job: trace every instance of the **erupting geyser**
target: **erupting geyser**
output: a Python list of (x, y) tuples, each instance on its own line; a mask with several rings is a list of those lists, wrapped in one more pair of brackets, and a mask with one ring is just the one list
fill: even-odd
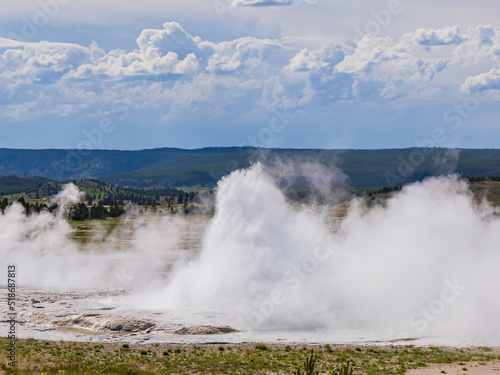
[[(127, 252), (82, 252), (68, 236), (72, 229), (61, 215), (56, 216), (46, 213), (26, 217), (18, 204), (11, 205), (0, 219), (0, 251), (2, 258), (19, 265), (19, 286), (61, 288), (114, 288), (113, 272), (126, 273), (128, 283), (117, 287), (135, 289), (124, 302), (143, 308), (153, 307), (168, 311), (187, 309), (197, 312), (219, 311), (235, 317), (244, 331), (317, 329), (326, 332), (348, 330), (371, 333), (371, 337), (439, 337), (449, 339), (464, 339), (474, 343), (500, 344), (500, 302), (497, 296), (500, 285), (500, 218), (490, 206), (475, 203), (466, 183), (455, 176), (437, 177), (407, 186), (382, 205), (369, 209), (358, 200), (353, 200), (344, 221), (333, 226), (331, 216), (311, 206), (291, 207), (271, 176), (260, 163), (246, 170), (236, 171), (219, 182), (216, 214), (208, 226), (199, 256), (188, 263), (177, 263), (165, 282), (165, 266), (170, 254), (181, 256), (183, 252), (178, 250), (179, 233), (187, 221), (180, 217), (152, 216), (145, 221), (140, 218), (123, 222), (124, 230), (133, 235)], [(78, 192), (70, 185), (57, 199), (70, 203), (78, 199)], [(120, 234), (119, 229), (107, 238), (110, 249)]]
[(289, 207), (280, 191), (258, 163), (247, 170), (236, 171), (219, 183), (216, 214), (207, 232), (199, 259), (177, 269), (162, 292), (160, 306), (167, 309), (186, 308), (223, 311), (240, 317), (242, 328), (254, 330), (271, 329), (345, 328), (389, 333), (395, 337), (434, 336), (500, 343), (500, 302), (496, 296), (500, 283), (500, 220), (490, 207), (475, 204), (466, 184), (455, 176), (431, 178), (408, 186), (388, 201), (385, 206), (367, 210), (355, 200), (339, 229), (331, 232), (326, 217), (307, 209), (300, 210)]

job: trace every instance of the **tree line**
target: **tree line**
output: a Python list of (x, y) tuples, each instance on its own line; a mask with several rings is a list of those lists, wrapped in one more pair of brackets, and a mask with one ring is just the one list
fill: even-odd
[(108, 217), (118, 217), (124, 214), (127, 211), (115, 201), (112, 201), (109, 209), (103, 206), (101, 203), (92, 205), (90, 208), (84, 203), (78, 203), (71, 207), (68, 215), (68, 219), (74, 221), (97, 220), (104, 220)]
[[(38, 214), (44, 211), (52, 213), (58, 210), (58, 205), (55, 204), (48, 206), (44, 203), (40, 204), (37, 202), (33, 204), (28, 202), (22, 197), (21, 197), (16, 201), (21, 204), (24, 210), (25, 215)], [(5, 209), (13, 203), (12, 201), (9, 202), (5, 196), (0, 202), (0, 209), (2, 213), (5, 213)]]
[[(87, 194), (84, 201), (70, 207), (67, 218), (72, 221), (97, 220), (104, 220), (108, 217), (118, 217), (126, 213), (123, 201), (113, 199), (116, 195), (107, 196), (93, 204), (93, 199)], [(202, 202), (198, 193), (185, 193), (181, 191), (177, 196), (163, 197), (167, 205), (167, 211), (174, 212), (197, 213), (188, 203)], [(20, 197), (17, 202), (22, 205), (25, 215), (38, 214), (45, 211), (53, 213), (59, 208), (56, 204), (48, 206), (46, 203), (31, 203), (26, 201), (24, 197)], [(135, 200), (143, 206), (150, 206), (151, 213), (157, 212), (157, 209), (160, 204), (159, 200), (151, 197), (146, 197), (148, 198)], [(14, 202), (4, 197), (0, 202), (0, 210), (2, 214), (5, 213), (6, 208)], [(174, 210), (173, 204), (183, 205), (180, 210)], [(148, 208), (146, 207), (138, 212), (142, 213)], [(212, 196), (212, 193), (208, 193), (207, 196)]]
[(194, 203), (199, 200), (199, 192), (185, 192), (175, 189), (168, 189), (173, 191), (173, 195), (162, 195), (155, 193), (161, 189), (152, 189), (153, 191), (147, 194), (136, 192), (125, 192), (121, 191), (106, 193), (100, 193), (92, 194), (86, 193), (84, 198), (88, 205), (93, 205), (94, 200), (103, 205), (108, 206), (112, 204), (112, 202), (118, 202), (119, 205), (123, 205), (128, 202), (142, 206), (153, 206), (155, 201), (158, 205), (163, 197), (166, 204), (175, 204)]
[(470, 182), (487, 182), (496, 181), (496, 182), (500, 181), (500, 176), (498, 175), (494, 175), (492, 176), (486, 176), (468, 177), (464, 177)]

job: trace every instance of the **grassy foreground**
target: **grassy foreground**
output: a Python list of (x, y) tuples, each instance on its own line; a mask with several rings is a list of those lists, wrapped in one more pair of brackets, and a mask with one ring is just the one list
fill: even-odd
[(311, 349), (317, 357), (313, 374), (341, 374), (334, 369), (339, 369), (350, 360), (354, 365), (354, 374), (403, 374), (410, 369), (425, 367), (431, 364), (443, 364), (458, 363), (466, 367), (471, 362), (481, 365), (491, 361), (500, 359), (500, 352), (487, 347), (471, 348), (445, 348), (431, 347), (427, 348), (407, 346), (363, 347), (318, 345), (254, 344), (154, 344), (100, 344), (84, 342), (43, 341), (32, 339), (17, 340), (17, 366), (13, 368), (7, 366), (7, 354), (8, 342), (6, 338), (0, 338), (1, 351), (0, 359), (1, 366), (0, 373), (11, 374), (112, 374), (135, 375), (158, 374), (297, 374), (297, 368), (301, 370), (300, 374), (309, 374), (304, 368), (305, 361), (311, 357)]

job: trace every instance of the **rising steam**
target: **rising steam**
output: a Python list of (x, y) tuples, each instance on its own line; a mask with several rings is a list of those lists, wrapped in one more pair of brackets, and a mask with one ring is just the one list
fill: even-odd
[[(139, 219), (133, 220), (124, 219), (122, 225), (105, 238), (93, 238), (99, 242), (99, 250), (83, 252), (72, 239), (73, 229), (66, 220), (66, 206), (77, 203), (83, 195), (74, 184), (67, 184), (62, 191), (52, 198), (51, 203), (59, 205), (55, 215), (44, 210), (40, 214), (25, 216), (22, 205), (16, 202), (7, 207), (5, 214), (0, 216), (0, 255), (4, 261), (17, 266), (20, 287), (65, 288), (132, 288), (157, 279), (165, 270), (165, 264), (176, 256), (179, 239), (179, 232), (184, 225), (179, 219), (166, 217), (157, 217), (152, 220)], [(6, 280), (6, 267), (0, 270), (1, 280)], [(127, 249), (122, 249), (125, 241)]]
[[(359, 199), (350, 202), (347, 217), (340, 223), (331, 212), (289, 205), (276, 181), (260, 163), (246, 170), (237, 171), (219, 181), (216, 213), (204, 236), (201, 253), (195, 260), (178, 262), (167, 278), (164, 267), (179, 254), (179, 234), (187, 223), (181, 218), (157, 217), (147, 222), (125, 219), (125, 225), (102, 241), (110, 251), (82, 253), (70, 238), (72, 229), (62, 216), (43, 213), (26, 217), (20, 205), (14, 203), (0, 218), (0, 253), (3, 259), (19, 265), (19, 281), (25, 286), (53, 287), (134, 288), (141, 305), (167, 310), (190, 309), (198, 311), (220, 311), (240, 318), (240, 328), (248, 331), (274, 329), (350, 329), (381, 332), (397, 337), (431, 336), (466, 339), (477, 342), (500, 344), (500, 303), (497, 296), (500, 285), (500, 219), (491, 207), (475, 203), (466, 183), (455, 176), (431, 178), (405, 187), (384, 205), (369, 209)], [(56, 199), (62, 207), (79, 199), (76, 187), (69, 185)], [(327, 170), (315, 169), (310, 178), (331, 184)], [(124, 252), (113, 251), (115, 245), (126, 237), (128, 249)], [(139, 290), (147, 284), (153, 292), (150, 296)], [(116, 273), (128, 276), (117, 286)], [(346, 177), (336, 171), (343, 185)], [(131, 296), (127, 302), (133, 303), (137, 299)]]
[(499, 342), (500, 304), (495, 296), (500, 284), (500, 273), (496, 270), (500, 264), (500, 220), (488, 206), (478, 207), (474, 202), (466, 184), (455, 176), (434, 178), (407, 187), (381, 207), (367, 211), (359, 201), (352, 201), (348, 215), (336, 232), (330, 231), (328, 216), (319, 216), (308, 210), (297, 210), (287, 205), (280, 191), (259, 164), (249, 169), (235, 172), (220, 182), (217, 200), (217, 211), (205, 238), (203, 250), (198, 260), (178, 270), (164, 291), (161, 305), (165, 308), (187, 308), (224, 311), (239, 316), (245, 329), (276, 329), (345, 328), (389, 332), (395, 336), (439, 336)]

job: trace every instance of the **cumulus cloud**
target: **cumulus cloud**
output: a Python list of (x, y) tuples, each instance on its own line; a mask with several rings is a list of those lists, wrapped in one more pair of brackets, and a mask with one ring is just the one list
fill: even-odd
[[(284, 108), (303, 105), (313, 102), (319, 103), (352, 100), (359, 102), (377, 102), (381, 100), (392, 100), (408, 97), (418, 100), (425, 100), (431, 97), (435, 100), (444, 101), (460, 96), (460, 83), (467, 81), (462, 87), (462, 91), (479, 82), (489, 89), (497, 89), (495, 69), (484, 74), (481, 70), (495, 68), (499, 65), (500, 43), (498, 33), (492, 26), (479, 26), (462, 31), (456, 26), (439, 29), (420, 29), (413, 33), (405, 34), (398, 38), (366, 36), (356, 42), (324, 47), (315, 50), (301, 49), (290, 61), (279, 76), (273, 78), (273, 86), (266, 89), (263, 102), (270, 107), (278, 106)], [(483, 73), (476, 78), (478, 72)]]
[(214, 46), (213, 53), (209, 58), (206, 70), (212, 73), (224, 73), (228, 72), (243, 71), (247, 74), (253, 75), (264, 70), (270, 70), (275, 69), (277, 63), (282, 63), (287, 60), (281, 57), (285, 49), (277, 40), (263, 39), (259, 39), (248, 37), (244, 37), (228, 42), (222, 42)]
[(425, 30), (427, 29), (420, 29), (416, 31), (414, 39), (416, 43), (425, 46), (440, 46), (454, 44), (461, 44), (464, 40), (461, 34), (460, 29), (456, 26), (435, 30), (435, 29)]
[(269, 106), (289, 107), (292, 102), (297, 106), (313, 102), (333, 102), (347, 100), (366, 101), (391, 100), (410, 95), (414, 97), (425, 96), (435, 76), (446, 69), (453, 57), (429, 56), (425, 54), (425, 47), (414, 41), (420, 32), (409, 35), (404, 35), (398, 40), (367, 35), (355, 44), (328, 45), (316, 50), (302, 49), (293, 57), (275, 82), (275, 87), (268, 89), (266, 101)]
[(83, 63), (95, 63), (97, 57), (103, 53), (95, 43), (87, 48), (74, 44), (39, 42), (41, 43), (16, 43), (9, 47), (5, 44), (0, 46), (0, 80), (15, 84), (26, 83), (48, 83), (60, 79), (75, 66), (78, 66)]
[(470, 93), (482, 92), (488, 90), (500, 90), (500, 69), (491, 69), (489, 72), (480, 74), (475, 76), (469, 77), (461, 87), (462, 91)]
[(319, 72), (329, 68), (331, 69), (345, 58), (345, 54), (340, 46), (332, 45), (327, 45), (318, 50), (301, 49), (291, 60), (286, 68), (292, 72), (307, 71), (314, 71)]
[[(152, 109), (156, 121), (171, 119), (183, 112), (203, 111), (218, 116), (233, 107), (235, 112), (296, 108), (339, 102), (367, 102), (392, 101), (407, 97), (413, 100), (428, 100), (430, 95), (437, 100), (446, 101), (465, 92), (498, 89), (498, 72), (500, 52), (500, 34), (490, 25), (461, 30), (455, 26), (438, 29), (422, 29), (396, 38), (367, 36), (355, 42), (328, 43), (316, 49), (292, 47), (278, 40), (243, 37), (232, 40), (214, 42), (192, 35), (176, 22), (166, 22), (161, 29), (147, 29), (142, 31), (137, 39), (137, 48), (131, 51), (117, 50), (104, 51), (94, 42), (89, 47), (60, 43), (23, 43), (0, 38), (0, 114), (20, 121), (47, 116), (67, 117), (99, 111), (103, 105), (111, 109), (116, 101), (140, 88), (143, 92), (142, 99), (129, 105), (141, 109)], [(235, 6), (264, 4), (268, 2), (235, 0)]]
[(426, 87), (436, 74), (442, 71), (448, 63), (448, 58), (432, 58), (422, 57), (414, 53), (410, 45), (406, 45), (403, 41), (396, 42), (389, 38), (377, 38), (366, 35), (347, 56), (344, 60), (336, 66), (335, 71), (352, 75), (355, 81), (354, 86), (355, 95), (358, 100), (369, 100), (375, 97), (392, 98), (416, 93), (421, 89)]
[(466, 39), (454, 49), (453, 56), (457, 63), (465, 67), (469, 66), (495, 64), (498, 60), (498, 56), (500, 56), (500, 35), (491, 25), (481, 25), (474, 28), (469, 29), (466, 35)]
[(162, 30), (147, 29), (143, 31), (137, 40), (138, 49), (128, 53), (118, 50), (111, 51), (103, 56), (95, 63), (82, 64), (76, 69), (68, 73), (65, 78), (87, 79), (93, 76), (106, 77), (123, 77), (171, 74), (192, 76), (207, 71), (215, 74), (242, 71), (247, 74), (253, 74), (262, 71), (263, 67), (277, 62), (274, 55), (284, 49), (278, 41), (245, 37), (229, 41), (224, 41), (216, 44), (190, 35), (177, 22), (166, 22)]
[(193, 74), (199, 70), (199, 65), (196, 53), (201, 54), (201, 38), (195, 38), (185, 32), (181, 25), (175, 22), (166, 22), (162, 30), (145, 29), (137, 39), (138, 49), (128, 53), (119, 50), (115, 50), (103, 56), (95, 63), (83, 64), (67, 74), (65, 78), (86, 79), (93, 76), (116, 77), (163, 74)]

